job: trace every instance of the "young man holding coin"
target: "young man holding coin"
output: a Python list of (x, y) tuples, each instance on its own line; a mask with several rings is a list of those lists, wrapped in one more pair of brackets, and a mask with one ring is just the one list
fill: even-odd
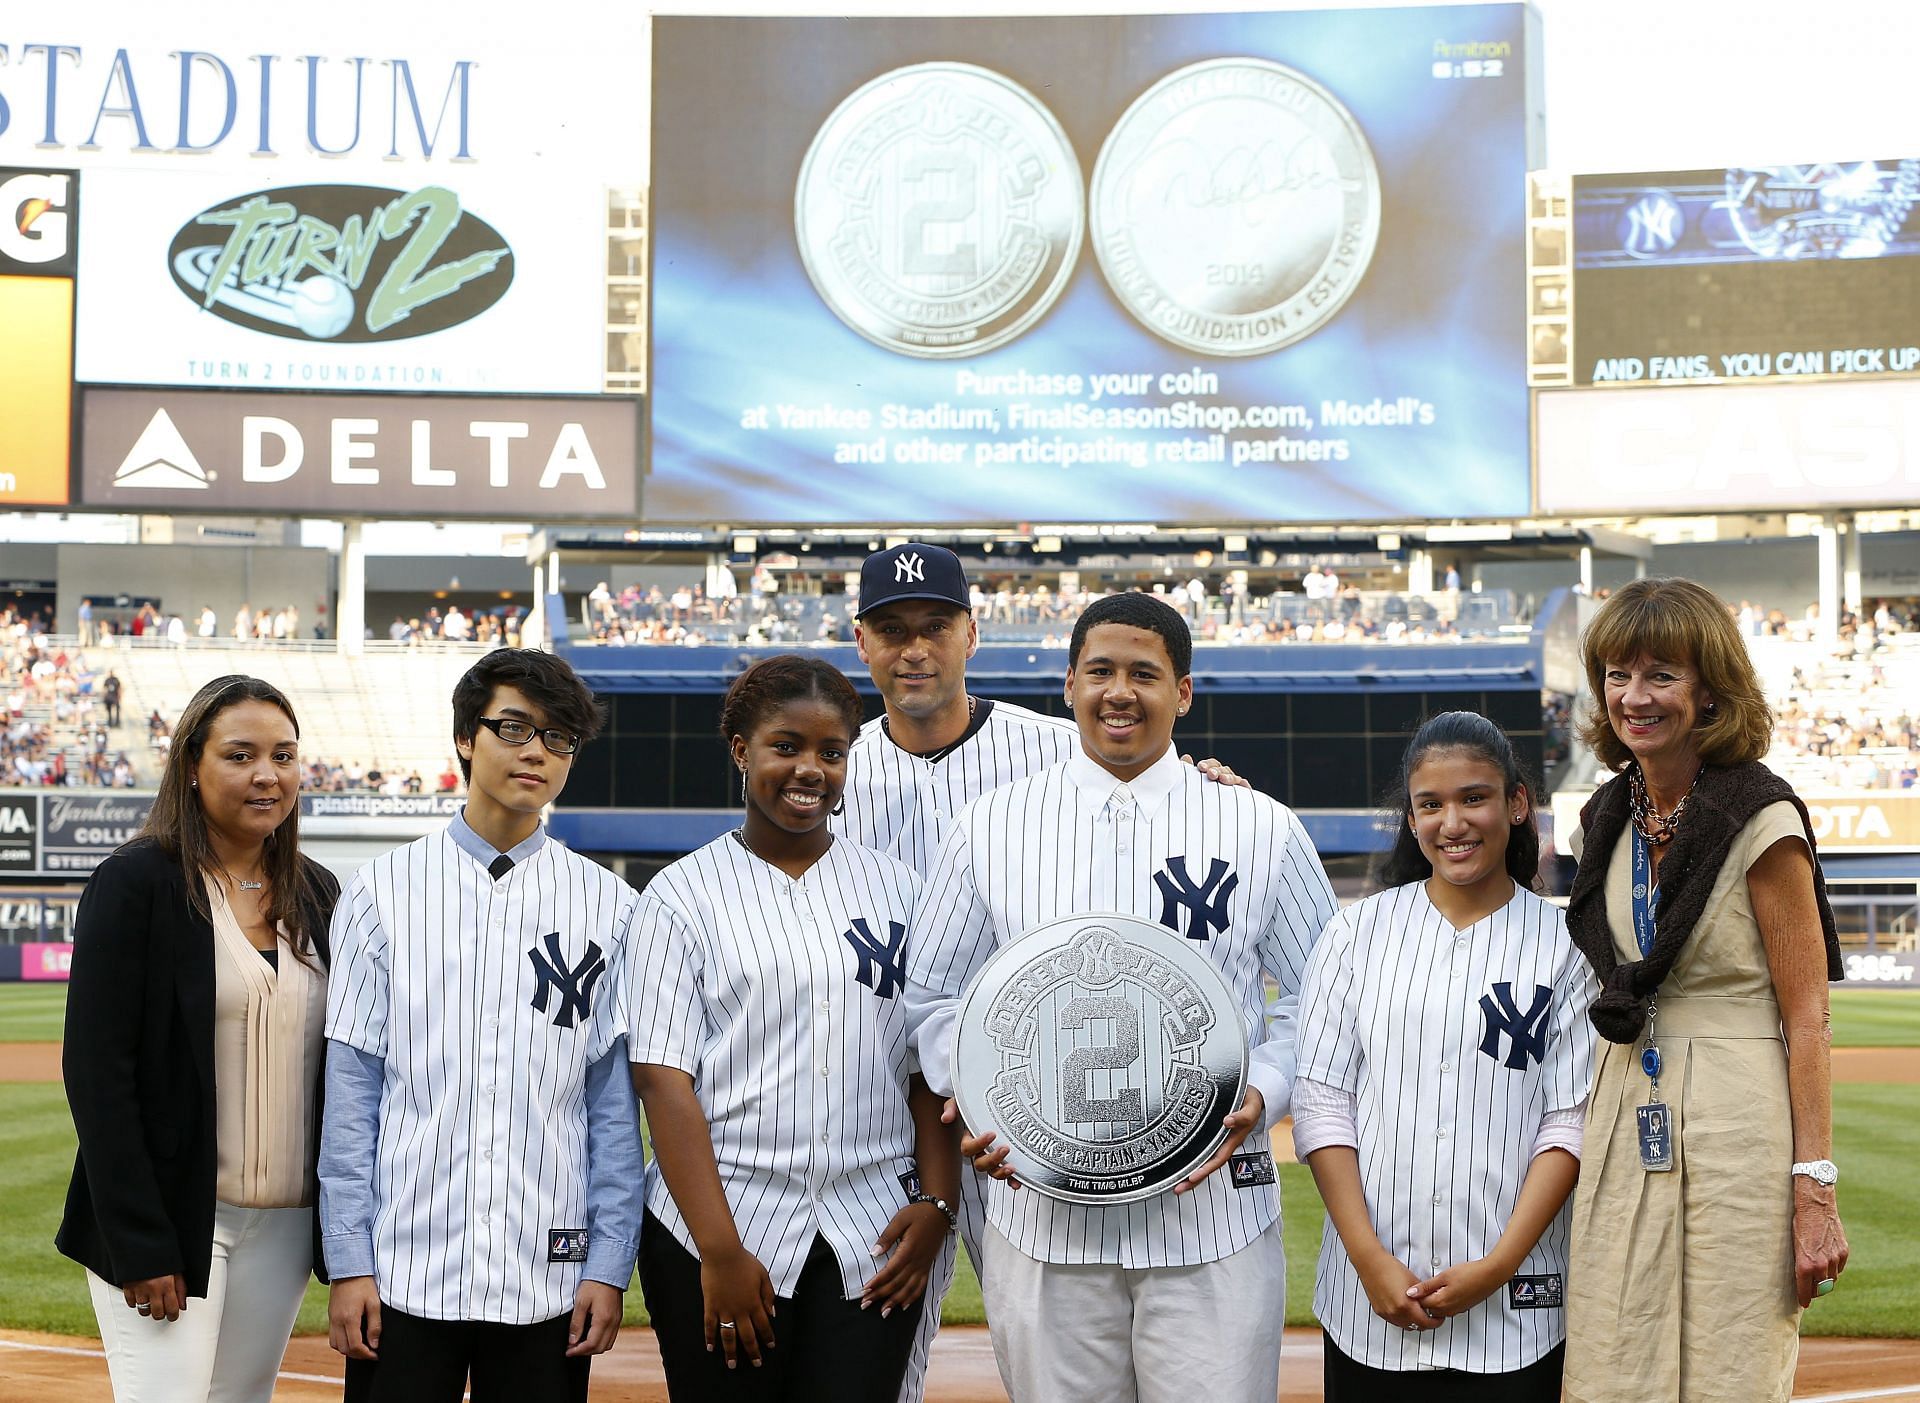
[[(884, 702), (884, 714), (863, 726), (847, 757), (847, 777), (842, 804), (830, 821), (834, 833), (895, 857), (927, 879), (946, 832), (964, 805), (985, 793), (1063, 762), (1078, 750), (1078, 731), (1071, 721), (970, 693), (965, 668), (980, 643), (969, 586), (960, 558), (944, 547), (910, 540), (871, 554), (862, 564), (856, 631), (859, 654)], [(926, 1367), (943, 1300), (957, 1265), (951, 1241), (940, 1258), (899, 1403), (921, 1403)], [(959, 1205), (960, 1236), (977, 1271), (983, 1272), (984, 1185), (979, 1175), (965, 1174)], [(1218, 783), (1243, 784), (1227, 766), (1209, 758), (1198, 763), (1201, 771)]]
[[(1081, 753), (968, 804), (947, 832), (908, 942), (909, 1016), (924, 1076), (938, 1093), (954, 1092), (953, 1035), (962, 994), (992, 953), (1049, 920), (1098, 912), (1125, 913), (1166, 927), (1204, 953), (1228, 984), (1251, 1043), (1245, 1099), (1226, 1119), (1226, 1140), (1170, 1190), (1125, 1203), (1082, 1203), (1015, 1188), (1002, 1146), (988, 1127), (969, 1127), (962, 1149), (999, 1182), (988, 1190), (984, 1293), (1000, 1368), (1015, 1398), (1130, 1398), (1152, 1403), (1210, 1396), (1231, 1403), (1270, 1403), (1276, 1391), (1285, 1288), (1278, 1196), (1266, 1131), (1288, 1108), (1294, 1064), (1294, 1010), (1308, 953), (1336, 906), (1317, 854), (1295, 815), (1253, 790), (1210, 783), (1175, 754), (1171, 734), (1192, 703), (1190, 630), (1171, 608), (1148, 595), (1126, 594), (1097, 601), (1079, 619), (1070, 647), (1066, 697), (1078, 720)], [(1070, 1054), (1034, 1071), (1062, 1082), (1041, 1106), (1116, 1105), (1157, 1069), (1157, 1023), (1099, 1033), (1077, 1025), (1071, 1005), (1059, 1014), (1059, 1042)], [(1266, 1004), (1264, 977), (1276, 982), (1278, 998)]]

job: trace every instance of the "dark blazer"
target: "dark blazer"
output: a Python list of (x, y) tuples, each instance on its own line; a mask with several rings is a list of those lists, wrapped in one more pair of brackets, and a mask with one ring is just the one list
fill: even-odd
[[(193, 910), (180, 864), (151, 839), (136, 839), (109, 856), (92, 875), (77, 907), (63, 1058), (64, 1078), (80, 1146), (55, 1246), (111, 1284), (181, 1273), (189, 1296), (206, 1296), (210, 1271), (217, 1169), (214, 1057), (215, 937), (210, 920)], [(340, 886), (330, 872), (303, 857), (322, 904), (306, 916), (323, 967), (329, 961), (328, 924)], [(319, 1110), (317, 1098), (310, 1152), (318, 1155)]]

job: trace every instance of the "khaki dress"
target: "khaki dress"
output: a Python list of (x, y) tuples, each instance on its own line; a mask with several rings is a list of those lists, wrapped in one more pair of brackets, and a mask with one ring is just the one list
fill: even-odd
[[(1798, 1352), (1798, 1310), (1793, 1275), (1792, 1119), (1779, 1010), (1745, 878), (1749, 868), (1781, 837), (1805, 837), (1796, 808), (1780, 801), (1750, 819), (1723, 864), (1695, 932), (1658, 991), (1655, 1033), (1664, 1058), (1659, 1089), (1673, 1120), (1674, 1169), (1666, 1173), (1641, 1169), (1635, 1107), (1649, 1101), (1649, 1081), (1639, 1063), (1644, 1040), (1630, 1046), (1602, 1042), (1588, 1108), (1580, 1179), (1574, 1198), (1567, 1312), (1565, 1403), (1768, 1403), (1789, 1398)], [(1632, 922), (1632, 837), (1625, 831), (1613, 851), (1604, 893), (1609, 922), (1622, 960), (1639, 958)]]

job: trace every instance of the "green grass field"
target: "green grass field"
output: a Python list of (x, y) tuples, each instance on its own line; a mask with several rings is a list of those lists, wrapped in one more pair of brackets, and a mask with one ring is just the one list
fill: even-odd
[(1863, 988), (1837, 989), (1830, 994), (1835, 1047), (1920, 1047), (1920, 989)]
[(0, 985), (0, 1042), (37, 1042), (62, 1040), (67, 988), (64, 983), (38, 983), (10, 982)]
[[(1835, 1088), (1836, 1157), (1845, 1167), (1842, 1202), (1854, 1255), (1844, 1288), (1808, 1313), (1804, 1329), (1810, 1334), (1914, 1335), (1920, 1328), (1920, 1209), (1911, 1191), (1913, 1163), (1920, 1162), (1920, 1086), (1845, 1085)], [(0, 1223), (0, 1326), (85, 1335), (98, 1333), (78, 1268), (53, 1251), (51, 1244), (73, 1159), (73, 1132), (59, 1085), (0, 1085), (0, 1153), (12, 1209)], [(1832, 994), (1836, 1047), (1920, 1047), (1920, 992), (1858, 988)], [(1288, 1266), (1288, 1323), (1312, 1325), (1311, 1296), (1322, 1214), (1308, 1171), (1301, 1166), (1281, 1167)], [(65, 985), (0, 984), (0, 1042), (58, 1041), (63, 1032)], [(984, 1319), (977, 1282), (964, 1258), (944, 1314), (951, 1323), (977, 1323)], [(303, 1331), (324, 1331), (324, 1290), (316, 1285), (309, 1290), (298, 1327)], [(647, 1317), (636, 1288), (627, 1297), (628, 1323), (644, 1323)]]
[[(1920, 1047), (1920, 989), (1835, 989), (1831, 995), (1835, 1047)], [(0, 1042), (57, 1041), (62, 1037), (66, 992), (64, 984), (0, 983)]]
[[(1841, 1200), (1853, 1258), (1841, 1289), (1806, 1314), (1804, 1328), (1807, 1334), (1912, 1336), (1920, 1324), (1920, 1204), (1913, 1195), (1912, 1165), (1920, 1161), (1920, 1085), (1848, 1085), (1835, 1088), (1836, 1158), (1844, 1167)], [(51, 1247), (74, 1155), (73, 1133), (60, 1086), (0, 1083), (0, 1164), (5, 1166), (9, 1211), (0, 1221), (0, 1326), (78, 1335), (98, 1334), (80, 1270)], [(1288, 1261), (1288, 1324), (1312, 1325), (1311, 1296), (1322, 1214), (1308, 1172), (1300, 1166), (1281, 1166)], [(973, 1272), (964, 1266), (945, 1308), (950, 1323), (978, 1323), (983, 1317)], [(324, 1291), (312, 1286), (298, 1324), (302, 1332), (324, 1331)], [(637, 1289), (627, 1293), (628, 1321), (643, 1324), (646, 1318)]]

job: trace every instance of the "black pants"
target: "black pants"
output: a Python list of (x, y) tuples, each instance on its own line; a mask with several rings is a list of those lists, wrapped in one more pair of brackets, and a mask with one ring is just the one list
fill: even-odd
[(383, 1303), (378, 1361), (346, 1361), (345, 1403), (460, 1403), (471, 1372), (471, 1403), (587, 1403), (590, 1357), (566, 1357), (571, 1313), (529, 1325), (431, 1320), (409, 1315)]
[(638, 1262), (641, 1284), (662, 1356), (669, 1395), (677, 1403), (896, 1403), (925, 1301), (882, 1319), (878, 1306), (862, 1311), (858, 1300), (845, 1300), (839, 1264), (826, 1240), (816, 1236), (792, 1297), (776, 1297), (775, 1346), (762, 1351), (763, 1364), (756, 1368), (742, 1356), (736, 1369), (728, 1369), (723, 1351), (706, 1351), (701, 1265), (656, 1217), (645, 1216)]
[(1511, 1372), (1482, 1374), (1455, 1370), (1421, 1371), (1395, 1371), (1376, 1369), (1353, 1360), (1338, 1349), (1331, 1337), (1324, 1337), (1323, 1397), (1326, 1403), (1427, 1403), (1556, 1403), (1560, 1399), (1565, 1343), (1556, 1346), (1533, 1364)]

